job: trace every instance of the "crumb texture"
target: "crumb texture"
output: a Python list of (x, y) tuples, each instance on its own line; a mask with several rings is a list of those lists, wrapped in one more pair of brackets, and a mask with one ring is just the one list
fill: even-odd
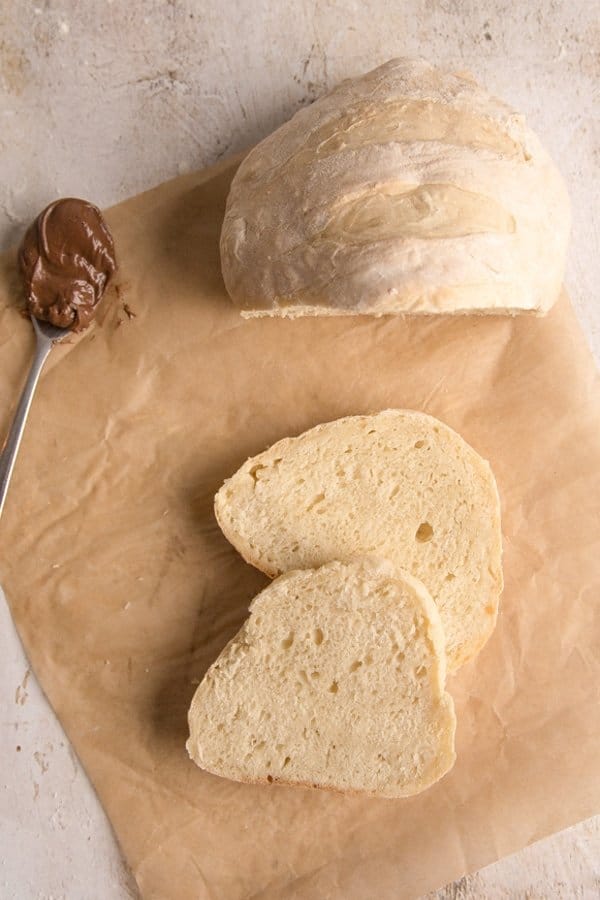
[(315, 427), (296, 438), (282, 440), (246, 463), (222, 486), (215, 499), (215, 510), (221, 529), (246, 560), (272, 577), (292, 569), (315, 567), (334, 559), (345, 561), (370, 553), (385, 558), (422, 580), (438, 607), (446, 636), (449, 669), (453, 669), (477, 654), (494, 628), (502, 585), (500, 509), (496, 484), (489, 465), (457, 433), (431, 416), (407, 410), (387, 410), (376, 415), (349, 417)]
[(443, 634), (437, 610), (422, 583), (384, 561), (367, 558), (344, 564), (336, 561), (314, 570), (293, 571), (278, 578), (253, 600), (249, 619), (211, 667), (196, 692), (189, 712), (190, 736), (187, 749), (197, 764), (206, 770), (237, 781), (298, 784), (348, 792), (363, 792), (389, 798), (415, 795), (442, 777), (454, 763), (455, 719), (452, 698), (444, 691), (445, 653)]

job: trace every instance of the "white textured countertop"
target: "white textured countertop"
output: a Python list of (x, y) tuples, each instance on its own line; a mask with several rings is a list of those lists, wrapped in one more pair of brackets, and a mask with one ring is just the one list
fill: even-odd
[[(199, 0), (38, 0), (4, 0), (0, 7), (0, 247), (16, 242), (30, 219), (49, 201), (60, 195), (85, 196), (103, 207), (180, 173), (200, 168), (257, 140), (340, 79), (367, 69), (394, 55), (420, 55), (455, 68), (472, 70), (490, 89), (524, 112), (549, 148), (567, 180), (573, 201), (574, 223), (567, 283), (596, 358), (600, 360), (600, 274), (598, 194), (600, 151), (598, 92), (600, 81), (600, 24), (594, 0), (490, 0), (485, 4), (467, 0), (316, 0), (223, 0), (220, 4)], [(4, 900), (120, 900), (136, 894), (104, 816), (80, 766), (28, 668), (5, 606), (0, 598), (0, 897)], [(600, 818), (596, 818), (544, 841), (438, 892), (437, 898), (597, 898), (600, 894)]]

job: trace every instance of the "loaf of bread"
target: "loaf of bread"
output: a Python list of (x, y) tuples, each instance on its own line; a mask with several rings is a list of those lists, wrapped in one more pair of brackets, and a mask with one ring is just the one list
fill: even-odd
[(563, 181), (537, 137), (508, 105), (486, 93), (471, 77), (442, 71), (422, 60), (395, 59), (361, 77), (348, 80), (295, 116), (252, 150), (239, 167), (230, 189), (221, 238), (222, 271), (228, 292), (244, 316), (421, 313), (545, 313), (556, 300), (562, 283), (571, 212)]
[(383, 562), (367, 559), (346, 564), (331, 562), (319, 569), (289, 572), (271, 583), (251, 604), (251, 616), (208, 671), (196, 692), (189, 713), (188, 753), (202, 769), (237, 781), (293, 784), (396, 798), (419, 793), (443, 776), (454, 763), (455, 716), (452, 699), (445, 691), (445, 641), (436, 607), (421, 582)]
[(247, 561), (272, 577), (293, 569), (318, 566), (334, 559), (348, 561), (360, 555), (376, 554), (420, 578), (438, 605), (446, 637), (449, 668), (454, 669), (477, 654), (494, 628), (502, 585), (500, 509), (496, 484), (489, 465), (457, 433), (431, 416), (414, 411), (388, 410), (375, 415), (349, 417), (315, 427), (296, 438), (284, 439), (248, 461), (222, 486), (215, 498), (215, 515), (225, 535)]

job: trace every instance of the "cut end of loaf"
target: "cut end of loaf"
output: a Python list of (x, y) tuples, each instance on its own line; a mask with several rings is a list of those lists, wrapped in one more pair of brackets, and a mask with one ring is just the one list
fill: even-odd
[(432, 316), (491, 316), (514, 317), (521, 316), (544, 317), (551, 308), (551, 304), (515, 307), (491, 308), (483, 306), (446, 308), (441, 308), (426, 304), (420, 309), (395, 308), (369, 309), (363, 310), (326, 307), (322, 305), (308, 306), (304, 305), (292, 306), (281, 304), (277, 301), (270, 307), (264, 308), (238, 299), (235, 304), (239, 309), (241, 317), (245, 319), (266, 318), (282, 318), (293, 319), (305, 317), (330, 317), (369, 316), (373, 318), (381, 318), (387, 316), (405, 317), (409, 315), (422, 318)]
[(252, 602), (250, 618), (207, 673), (197, 691), (189, 711), (190, 737), (187, 746), (191, 757), (203, 769), (237, 781), (298, 785), (393, 798), (419, 793), (443, 776), (453, 765), (455, 720), (452, 700), (444, 690), (445, 668), (444, 638), (436, 607), (421, 583), (387, 563), (364, 558), (346, 565), (336, 561), (314, 570), (295, 571), (278, 578)]

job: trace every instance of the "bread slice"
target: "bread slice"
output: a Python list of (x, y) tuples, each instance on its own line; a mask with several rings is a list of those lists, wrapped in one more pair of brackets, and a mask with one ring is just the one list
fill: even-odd
[(348, 561), (360, 555), (371, 554), (388, 559), (421, 579), (438, 605), (447, 641), (448, 664), (451, 671), (477, 654), (494, 628), (502, 585), (500, 509), (496, 484), (489, 465), (457, 433), (429, 415), (407, 410), (387, 410), (376, 415), (348, 417), (316, 427), (295, 438), (285, 439), (245, 463), (221, 488), (215, 497), (215, 515), (225, 535), (247, 561), (272, 577), (292, 569), (318, 566), (332, 559)]
[(445, 671), (444, 637), (437, 609), (423, 585), (410, 575), (395, 570), (390, 563), (365, 558), (348, 564), (333, 561), (318, 569), (290, 572), (278, 578), (253, 600), (250, 617), (209, 670), (197, 690), (189, 712), (190, 737), (186, 748), (199, 767), (236, 781), (296, 784), (394, 798), (419, 793), (443, 776), (453, 766), (455, 719), (452, 697), (444, 691)]

